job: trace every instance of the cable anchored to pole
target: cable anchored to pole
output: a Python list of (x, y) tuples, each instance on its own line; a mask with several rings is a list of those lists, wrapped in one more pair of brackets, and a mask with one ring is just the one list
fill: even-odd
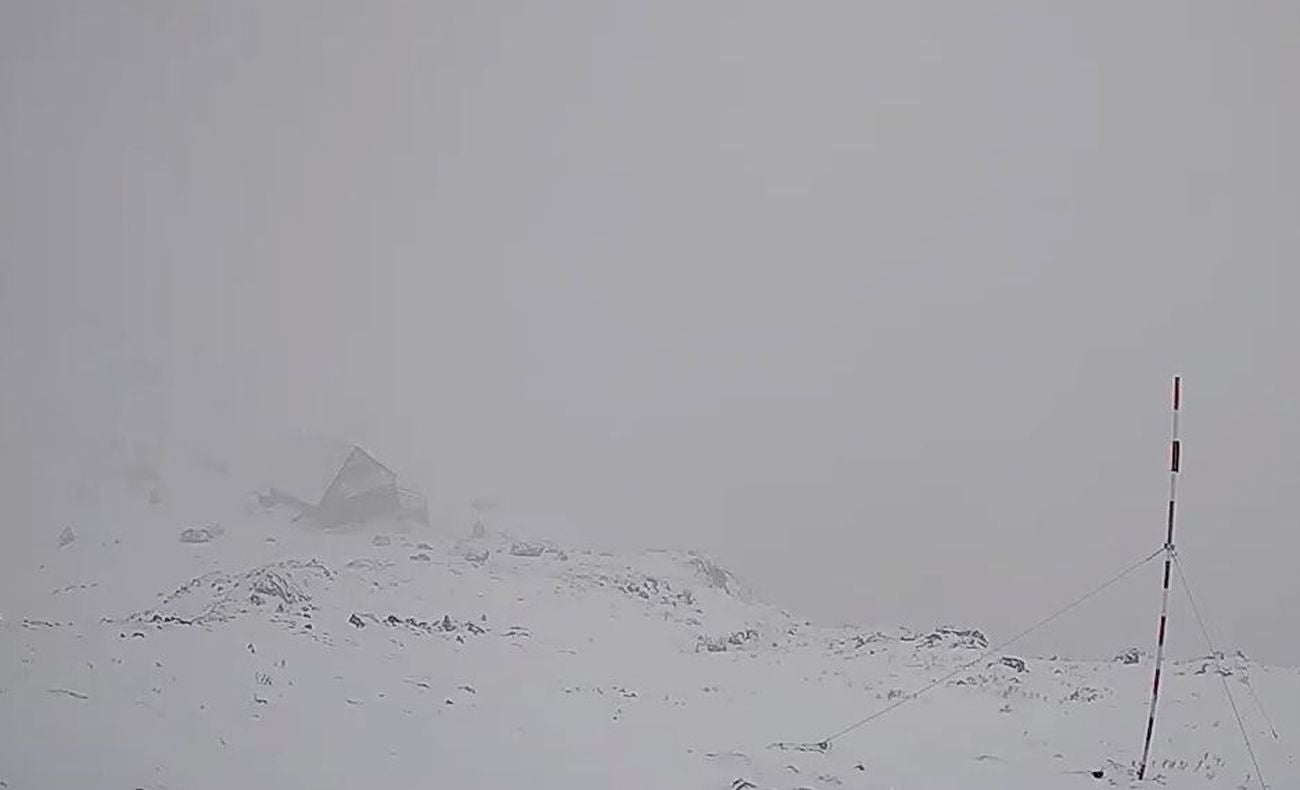
[(953, 670), (911, 693), (904, 696), (866, 717), (824, 738), (813, 745), (824, 751), (829, 748), (831, 742), (879, 718), (933, 690), (973, 666), (1008, 647), (1056, 620), (1112, 586), (1158, 557), (1166, 549), (1162, 547), (1130, 565), (1106, 581), (1015, 635), (987, 649), (974, 658), (958, 666)]
[[(1175, 554), (1174, 563), (1182, 586), (1207, 646), (1216, 665), (1217, 672), (1245, 745), (1247, 752), (1255, 771), (1255, 775), (1262, 790), (1269, 790), (1263, 775), (1250, 737), (1228, 683), (1219, 658), (1220, 654), (1214, 643), (1183, 571), (1182, 564)], [(1246, 680), (1247, 688), (1250, 688), (1248, 680)], [(1277, 737), (1276, 729), (1272, 734)], [(1261, 715), (1263, 710), (1261, 705)]]

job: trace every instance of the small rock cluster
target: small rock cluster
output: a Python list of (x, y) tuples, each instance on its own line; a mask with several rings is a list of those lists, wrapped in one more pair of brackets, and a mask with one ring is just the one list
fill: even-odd
[(989, 644), (985, 635), (977, 629), (959, 629), (949, 626), (942, 626), (927, 634), (918, 636), (904, 636), (901, 641), (914, 641), (917, 646), (926, 648), (947, 647), (964, 648), (984, 650), (988, 648)]
[(1142, 657), (1142, 653), (1137, 647), (1131, 647), (1114, 657), (1115, 662), (1126, 665), (1135, 665), (1140, 663)]
[(486, 633), (488, 629), (470, 620), (460, 621), (453, 620), (447, 613), (441, 619), (430, 622), (411, 616), (404, 617), (394, 614), (381, 618), (371, 613), (353, 612), (347, 621), (359, 630), (370, 625), (380, 625), (391, 628), (400, 628), (425, 635), (442, 634), (455, 636), (460, 641), (464, 641), (464, 634), (477, 636)]
[(734, 632), (723, 636), (713, 637), (702, 635), (698, 637), (695, 652), (705, 652), (716, 653), (745, 648), (758, 640), (759, 632), (751, 627), (743, 630)]
[(224, 534), (224, 529), (218, 524), (214, 523), (206, 527), (185, 529), (180, 534), (180, 540), (183, 543), (196, 544), (203, 544), (211, 542), (217, 538)]

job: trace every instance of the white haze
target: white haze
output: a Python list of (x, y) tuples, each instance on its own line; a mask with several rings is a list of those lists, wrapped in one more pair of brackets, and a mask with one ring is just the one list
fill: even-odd
[[(95, 515), (73, 501), (70, 483), (91, 440), (143, 433), (230, 459), (254, 458), (269, 436), (303, 428), (357, 440), (421, 485), (443, 513), (483, 496), (596, 544), (696, 546), (719, 555), (773, 601), (821, 622), (975, 625), (1005, 636), (1161, 545), (1166, 494), (1169, 377), (1186, 379), (1179, 549), (1222, 642), (1266, 661), (1300, 664), (1300, 631), (1285, 625), (1300, 595), (1295, 491), (1300, 474), (1298, 259), (1300, 202), (1300, 8), (1292, 3), (892, 3), (81, 3), (21, 1), (0, 6), (0, 566), (10, 590), (67, 523)], [(1041, 639), (1038, 650), (1097, 656), (1152, 642), (1160, 580), (1155, 567)], [(1202, 650), (1185, 616), (1171, 632), (1181, 654)]]

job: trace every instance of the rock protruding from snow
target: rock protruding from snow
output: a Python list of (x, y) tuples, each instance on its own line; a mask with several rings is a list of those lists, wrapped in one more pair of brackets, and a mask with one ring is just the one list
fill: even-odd
[(1193, 659), (1186, 664), (1196, 667), (1190, 673), (1197, 675), (1204, 675), (1212, 672), (1224, 677), (1228, 677), (1238, 674), (1244, 674), (1246, 662), (1245, 656), (1239, 653), (1235, 660), (1230, 662), (1226, 661), (1223, 652), (1219, 651), (1203, 657)]
[(892, 642), (897, 641), (897, 637), (892, 637), (884, 632), (878, 630), (868, 634), (855, 633), (828, 641), (828, 648), (830, 652), (841, 655), (851, 655), (861, 651), (873, 652), (878, 646), (882, 648)]
[(733, 650), (743, 649), (757, 642), (759, 635), (758, 629), (748, 628), (743, 630), (734, 632), (723, 636), (713, 637), (702, 635), (697, 639), (696, 652), (727, 652)]
[(1068, 703), (1091, 703), (1102, 699), (1108, 695), (1108, 690), (1097, 688), (1093, 686), (1083, 685), (1074, 689), (1068, 694), (1064, 696), (1062, 701)]
[(574, 582), (595, 587), (613, 587), (630, 597), (670, 608), (695, 606), (694, 594), (688, 589), (677, 589), (669, 579), (649, 575), (626, 568), (619, 571), (608, 572), (600, 568), (585, 568), (569, 573), (569, 578)]
[(60, 549), (65, 548), (76, 541), (76, 535), (70, 526), (65, 526), (58, 538), (58, 545)]
[(510, 548), (510, 554), (517, 557), (536, 558), (542, 556), (546, 549), (545, 545), (539, 543), (535, 543), (524, 541), (515, 541)]
[(217, 537), (215, 530), (211, 528), (193, 528), (183, 530), (180, 535), (180, 540), (182, 543), (195, 544), (200, 544), (209, 543)]
[(914, 641), (918, 647), (933, 648), (943, 647), (948, 648), (963, 648), (985, 650), (989, 645), (987, 638), (982, 632), (976, 629), (959, 629), (949, 626), (942, 626), (927, 634), (914, 637), (904, 637), (903, 641)]
[(1131, 647), (1119, 654), (1114, 658), (1114, 662), (1126, 665), (1135, 665), (1140, 663), (1142, 658), (1142, 652), (1136, 647)]
[(353, 612), (347, 621), (359, 630), (369, 624), (380, 625), (390, 628), (398, 628), (425, 635), (432, 635), (438, 633), (454, 636), (463, 641), (462, 633), (478, 636), (486, 633), (488, 629), (470, 620), (457, 621), (446, 614), (440, 619), (429, 621), (412, 616), (400, 616), (396, 614), (390, 614), (382, 618), (370, 612)]
[(185, 624), (204, 625), (229, 621), (254, 611), (267, 611), (304, 620), (311, 617), (312, 590), (332, 579), (335, 573), (318, 560), (287, 560), (258, 567), (241, 574), (214, 572), (196, 578), (164, 597), (159, 607), (132, 615), (128, 620), (158, 624)]

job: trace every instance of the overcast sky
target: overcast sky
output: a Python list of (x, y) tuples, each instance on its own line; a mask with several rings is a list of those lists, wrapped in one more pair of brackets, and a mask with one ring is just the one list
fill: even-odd
[[(892, 3), (18, 2), (0, 3), (0, 448), (7, 486), (0, 567), (59, 530), (33, 493), (61, 474), (81, 437), (142, 402), (178, 441), (253, 440), (285, 427), (327, 431), (366, 444), (447, 506), (485, 495), (599, 544), (696, 546), (714, 552), (773, 601), (818, 620), (930, 626), (951, 620), (1006, 636), (1159, 546), (1164, 536), (1170, 376), (1186, 376), (1180, 550), (1220, 641), (1272, 662), (1300, 663), (1297, 490), (1300, 486), (1300, 314), (1290, 304), (1300, 290), (1300, 6), (1295, 3)], [(1105, 655), (1153, 641), (1161, 575), (1154, 564), (1034, 644), (1039, 651)], [(1186, 617), (1171, 632), (1183, 651), (1197, 649)]]

